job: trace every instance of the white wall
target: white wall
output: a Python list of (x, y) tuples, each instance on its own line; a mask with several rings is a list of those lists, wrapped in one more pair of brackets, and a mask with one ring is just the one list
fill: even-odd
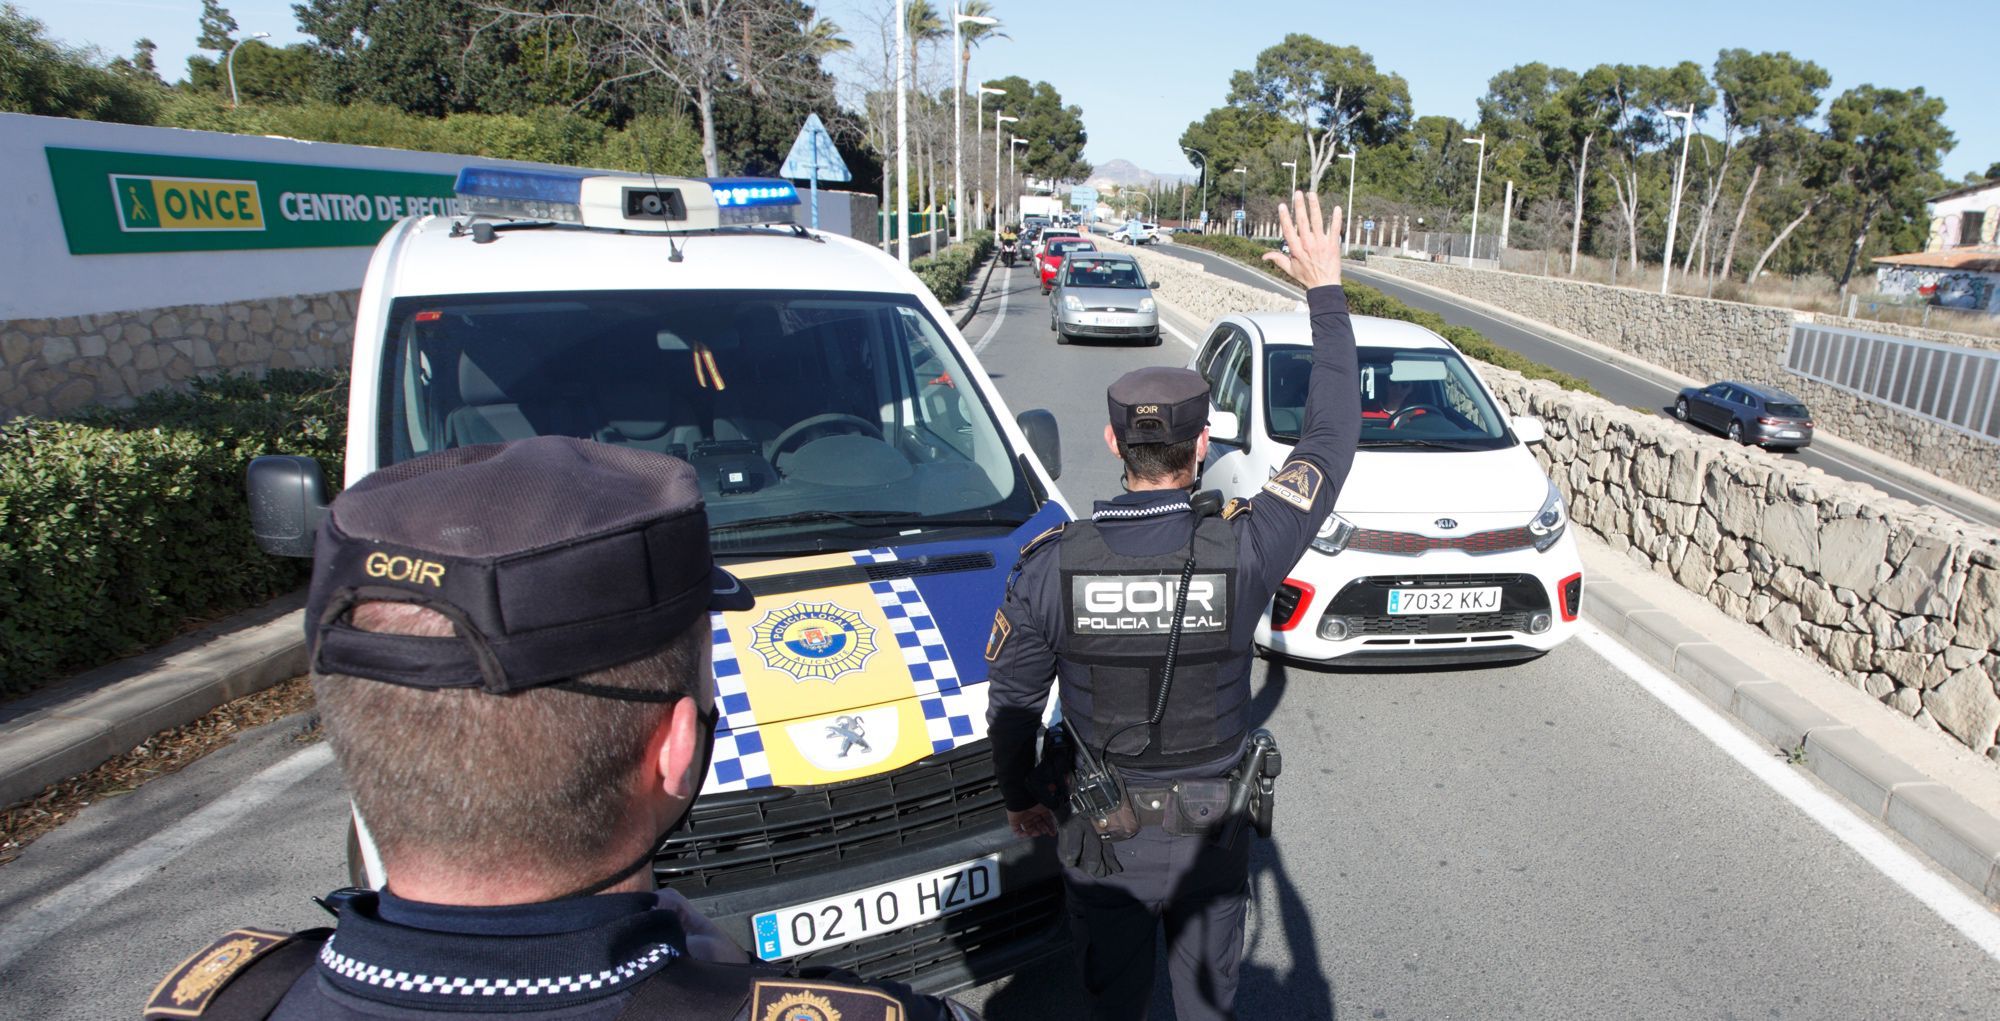
[[(359, 287), (372, 250), (371, 246), (204, 252), (95, 255), (70, 255), (44, 151), (48, 146), (362, 169), (451, 174), (468, 165), (536, 167), (543, 165), (457, 155), (0, 113), (0, 255), (0, 321), (54, 317), (189, 305), (210, 305), (285, 296), (350, 290)], [(841, 233), (854, 232), (847, 194), (821, 190), (821, 229)]]

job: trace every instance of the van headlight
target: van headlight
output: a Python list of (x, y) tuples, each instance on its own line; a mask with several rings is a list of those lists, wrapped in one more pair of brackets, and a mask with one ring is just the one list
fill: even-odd
[(1356, 526), (1336, 513), (1329, 513), (1310, 544), (1311, 548), (1328, 555), (1337, 555), (1345, 549), (1356, 530)]
[(1568, 520), (1565, 501), (1556, 485), (1551, 480), (1545, 502), (1527, 526), (1537, 550), (1545, 552), (1558, 541), (1566, 529)]
[(1141, 299), (1138, 308), (1139, 312), (1144, 313), (1151, 313), (1156, 311), (1156, 304), (1154, 299), (1147, 297)]
[(1070, 311), (1082, 311), (1084, 307), (1079, 298), (1074, 295), (1066, 295), (1064, 299), (1064, 307)]

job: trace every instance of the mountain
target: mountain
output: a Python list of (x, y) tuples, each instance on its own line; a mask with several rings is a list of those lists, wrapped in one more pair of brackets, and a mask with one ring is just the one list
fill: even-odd
[(1097, 167), (1088, 182), (1092, 186), (1102, 188), (1108, 185), (1123, 187), (1138, 186), (1150, 186), (1159, 182), (1177, 183), (1191, 179), (1188, 175), (1169, 174), (1165, 175), (1154, 173), (1123, 159), (1113, 159)]

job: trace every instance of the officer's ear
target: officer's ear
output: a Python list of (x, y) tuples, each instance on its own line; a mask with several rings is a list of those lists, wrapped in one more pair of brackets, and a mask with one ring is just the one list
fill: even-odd
[(1204, 426), (1197, 439), (1194, 454), (1194, 461), (1198, 472), (1200, 466), (1205, 464), (1210, 442), (1210, 431), (1208, 426)]
[(1107, 448), (1117, 460), (1123, 461), (1123, 457), (1119, 450), (1116, 434), (1112, 425), (1107, 423), (1104, 429), (1104, 438)]
[(648, 746), (657, 749), (655, 762), (662, 790), (672, 797), (689, 800), (694, 798), (705, 778), (692, 773), (701, 766), (701, 755), (706, 742), (700, 709), (695, 698), (681, 698), (676, 701), (661, 725), (665, 735)]

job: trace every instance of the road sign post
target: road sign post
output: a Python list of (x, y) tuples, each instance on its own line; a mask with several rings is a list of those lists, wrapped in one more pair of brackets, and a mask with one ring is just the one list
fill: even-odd
[(852, 176), (833, 141), (817, 114), (809, 114), (780, 171), (780, 175), (787, 178), (808, 180), (811, 198), (811, 228), (818, 230), (819, 214), (817, 198), (817, 184), (822, 179), (835, 182), (849, 182)]

